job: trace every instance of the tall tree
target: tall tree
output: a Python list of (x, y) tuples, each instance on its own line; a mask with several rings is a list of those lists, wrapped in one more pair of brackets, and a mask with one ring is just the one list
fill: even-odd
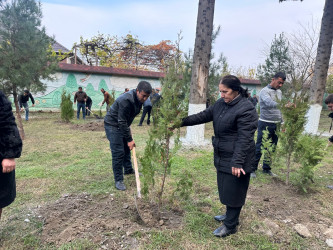
[(308, 122), (305, 128), (306, 132), (316, 134), (318, 129), (323, 98), (326, 84), (328, 68), (329, 68), (329, 62), (331, 54), (333, 37), (333, 1), (329, 0), (326, 0), (322, 20), (318, 46), (317, 51), (316, 61), (315, 62), (313, 79), (311, 84), (310, 93), (310, 101), (313, 103), (310, 105), (310, 109), (308, 113)]
[[(189, 115), (196, 113), (205, 109), (206, 108), (207, 92), (209, 69), (209, 64), (211, 56), (211, 52), (213, 28), (213, 23), (215, 0), (199, 0), (198, 14), (197, 19), (196, 35), (192, 69), (191, 87), (190, 88)], [(204, 124), (200, 125), (187, 127), (186, 141), (191, 142), (191, 144), (199, 144), (204, 141)]]
[(121, 37), (99, 34), (89, 39), (83, 39), (81, 36), (80, 44), (73, 46), (79, 48), (81, 53), (85, 58), (88, 64), (93, 65), (98, 65), (112, 67), (145, 70), (164, 70), (166, 61), (173, 58), (177, 48), (170, 40), (166, 40), (154, 45), (145, 45), (136, 37), (128, 33), (125, 37)]
[(258, 77), (264, 87), (269, 83), (270, 83), (272, 78), (275, 73), (281, 71), (286, 73), (290, 70), (290, 66), (289, 43), (287, 39), (282, 32), (279, 36), (275, 36), (271, 44), (270, 49), (264, 64), (259, 65), (257, 71)]
[(46, 35), (45, 28), (41, 26), (41, 21), (42, 15), (41, 8), (41, 4), (33, 0), (14, 0), (1, 4), (0, 15), (0, 35), (1, 39), (0, 48), (0, 71), (1, 87), (6, 91), (7, 95), (11, 94), (13, 96), (17, 114), (21, 137), (24, 138), (24, 132), (18, 104), (18, 93), (26, 88), (32, 92), (45, 91), (46, 87), (41, 81), (41, 79), (51, 79), (50, 74), (54, 73), (57, 67), (57, 58), (51, 49), (51, 43), (53, 39)]

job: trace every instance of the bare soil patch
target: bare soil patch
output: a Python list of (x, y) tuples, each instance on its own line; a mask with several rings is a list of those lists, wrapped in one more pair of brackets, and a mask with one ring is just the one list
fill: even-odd
[[(53, 244), (57, 246), (80, 239), (88, 239), (105, 249), (114, 249), (125, 248), (134, 249), (138, 247), (139, 243), (134, 235), (139, 232), (146, 232), (155, 229), (161, 230), (170, 229), (176, 229), (182, 227), (182, 214), (178, 212), (168, 211), (162, 212), (159, 221), (154, 220), (155, 216), (150, 217), (146, 225), (139, 217), (135, 204), (134, 199), (126, 201), (118, 199), (113, 195), (98, 197), (85, 193), (77, 195), (65, 195), (54, 203), (46, 205), (40, 208), (38, 212), (42, 217), (44, 224), (42, 234), (42, 241)], [(146, 205), (139, 210), (145, 214), (151, 214), (152, 209)]]
[(76, 124), (72, 126), (71, 125), (71, 129), (77, 130), (90, 131), (104, 131), (104, 121), (102, 120), (97, 120), (82, 124)]
[(331, 211), (332, 208), (333, 192), (328, 189), (325, 195), (326, 197), (328, 194), (328, 200), (324, 200), (319, 197), (323, 194), (319, 193), (320, 192), (305, 195), (298, 193), (296, 189), (291, 186), (287, 186), (280, 181), (273, 178), (271, 183), (258, 186), (250, 185), (247, 198), (253, 204), (257, 214), (263, 221), (266, 217), (281, 226), (280, 232), (275, 235), (274, 238), (276, 242), (280, 242), (286, 240), (288, 241), (288, 230), (294, 231), (293, 230), (294, 225), (299, 224), (305, 225), (309, 229), (310, 233), (318, 239), (325, 241), (326, 238), (324, 234), (325, 230), (333, 226), (333, 221), (329, 214), (328, 214), (323, 211)]

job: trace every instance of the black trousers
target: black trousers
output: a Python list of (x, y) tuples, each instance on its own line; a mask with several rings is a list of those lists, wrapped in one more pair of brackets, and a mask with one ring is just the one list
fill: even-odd
[(147, 113), (148, 113), (147, 123), (149, 126), (150, 122), (150, 118), (152, 107), (153, 106), (145, 106), (143, 109), (143, 111), (140, 121), (139, 125), (143, 125), (142, 124)]
[[(2, 170), (2, 166), (0, 165), (0, 209), (7, 206), (13, 202), (16, 196), (16, 191), (15, 174), (15, 170), (9, 173), (3, 173)], [(0, 159), (0, 163), (1, 165), (1, 163), (3, 159), (1, 157)]]
[(245, 203), (248, 188), (250, 180), (250, 172), (245, 175), (241, 175), (239, 178), (230, 174), (219, 171), (217, 171), (217, 182), (220, 200), (222, 204), (226, 205), (226, 219), (224, 220), (224, 224), (227, 228), (232, 229), (236, 227), (239, 223), (239, 217), (242, 207)]
[[(272, 145), (275, 148), (278, 142), (278, 138), (276, 134), (277, 127), (277, 123), (270, 123), (259, 120), (258, 123), (257, 137), (256, 146), (255, 159), (253, 167), (254, 171), (258, 170), (258, 165), (262, 155), (261, 149), (263, 136), (263, 131), (268, 130), (268, 138), (266, 139), (271, 139)], [(269, 157), (266, 155), (264, 155), (263, 168), (265, 170), (271, 170)]]
[(226, 206), (226, 219), (224, 221), (224, 225), (229, 229), (234, 229), (239, 223), (239, 217), (242, 207), (234, 207)]

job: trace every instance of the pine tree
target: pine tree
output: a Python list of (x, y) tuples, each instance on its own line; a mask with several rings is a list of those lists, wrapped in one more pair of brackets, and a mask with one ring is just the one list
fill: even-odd
[(289, 47), (288, 49), (289, 44), (287, 39), (282, 32), (277, 38), (276, 34), (272, 42), (269, 53), (266, 59), (264, 64), (259, 64), (257, 71), (258, 76), (263, 86), (265, 86), (270, 83), (275, 73), (282, 71), (287, 74), (290, 70), (290, 63)]
[(167, 175), (170, 173), (173, 166), (172, 160), (176, 152), (179, 148), (179, 142), (180, 130), (178, 129), (175, 131), (169, 128), (174, 127), (178, 127), (181, 125), (182, 119), (187, 114), (188, 96), (186, 90), (188, 86), (184, 84), (184, 80), (181, 76), (183, 73), (184, 66), (180, 59), (180, 54), (176, 54), (175, 59), (168, 63), (168, 67), (165, 78), (162, 81), (162, 96), (157, 107), (153, 107), (154, 110), (153, 125), (149, 132), (149, 138), (147, 142), (143, 157), (139, 158), (143, 168), (142, 170), (144, 178), (142, 193), (147, 196), (153, 188), (157, 178), (161, 178), (159, 183), (160, 187), (157, 193), (159, 208), (162, 206), (162, 198), (165, 186)]
[(18, 93), (27, 88), (30, 92), (44, 91), (46, 88), (45, 84), (40, 81), (42, 79), (51, 79), (51, 75), (57, 68), (57, 58), (51, 49), (51, 44), (53, 40), (45, 33), (45, 28), (41, 26), (41, 17), (42, 19), (41, 4), (33, 0), (12, 0), (0, 5), (0, 35), (1, 39), (0, 48), (0, 73), (1, 87), (5, 90), (7, 95), (13, 95), (21, 137), (24, 138), (24, 132), (18, 104)]
[[(74, 118), (74, 112), (73, 103), (71, 100), (71, 95), (66, 93), (66, 91), (63, 91), (61, 98), (61, 102), (60, 106), (61, 110), (61, 119), (66, 122), (68, 122), (72, 119)], [(84, 110), (83, 112), (85, 112)]]

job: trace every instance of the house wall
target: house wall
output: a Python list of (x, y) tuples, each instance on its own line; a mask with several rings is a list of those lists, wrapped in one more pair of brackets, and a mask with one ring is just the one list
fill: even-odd
[(103, 88), (110, 93), (114, 89), (117, 97), (122, 93), (123, 93), (125, 88), (135, 89), (138, 83), (143, 80), (147, 81), (151, 84), (153, 88), (160, 87), (161, 83), (159, 79), (155, 78), (133, 77), (115, 75), (99, 74), (88, 74), (73, 72), (62, 71), (55, 74), (52, 81), (43, 81), (47, 86), (46, 92), (42, 93), (33, 94), (35, 101), (35, 107), (30, 107), (31, 110), (51, 109), (60, 109), (61, 95), (63, 91), (71, 94), (71, 100), (74, 101), (74, 95), (80, 85), (93, 101), (92, 109), (99, 109), (99, 105), (103, 100), (103, 95), (99, 89)]

